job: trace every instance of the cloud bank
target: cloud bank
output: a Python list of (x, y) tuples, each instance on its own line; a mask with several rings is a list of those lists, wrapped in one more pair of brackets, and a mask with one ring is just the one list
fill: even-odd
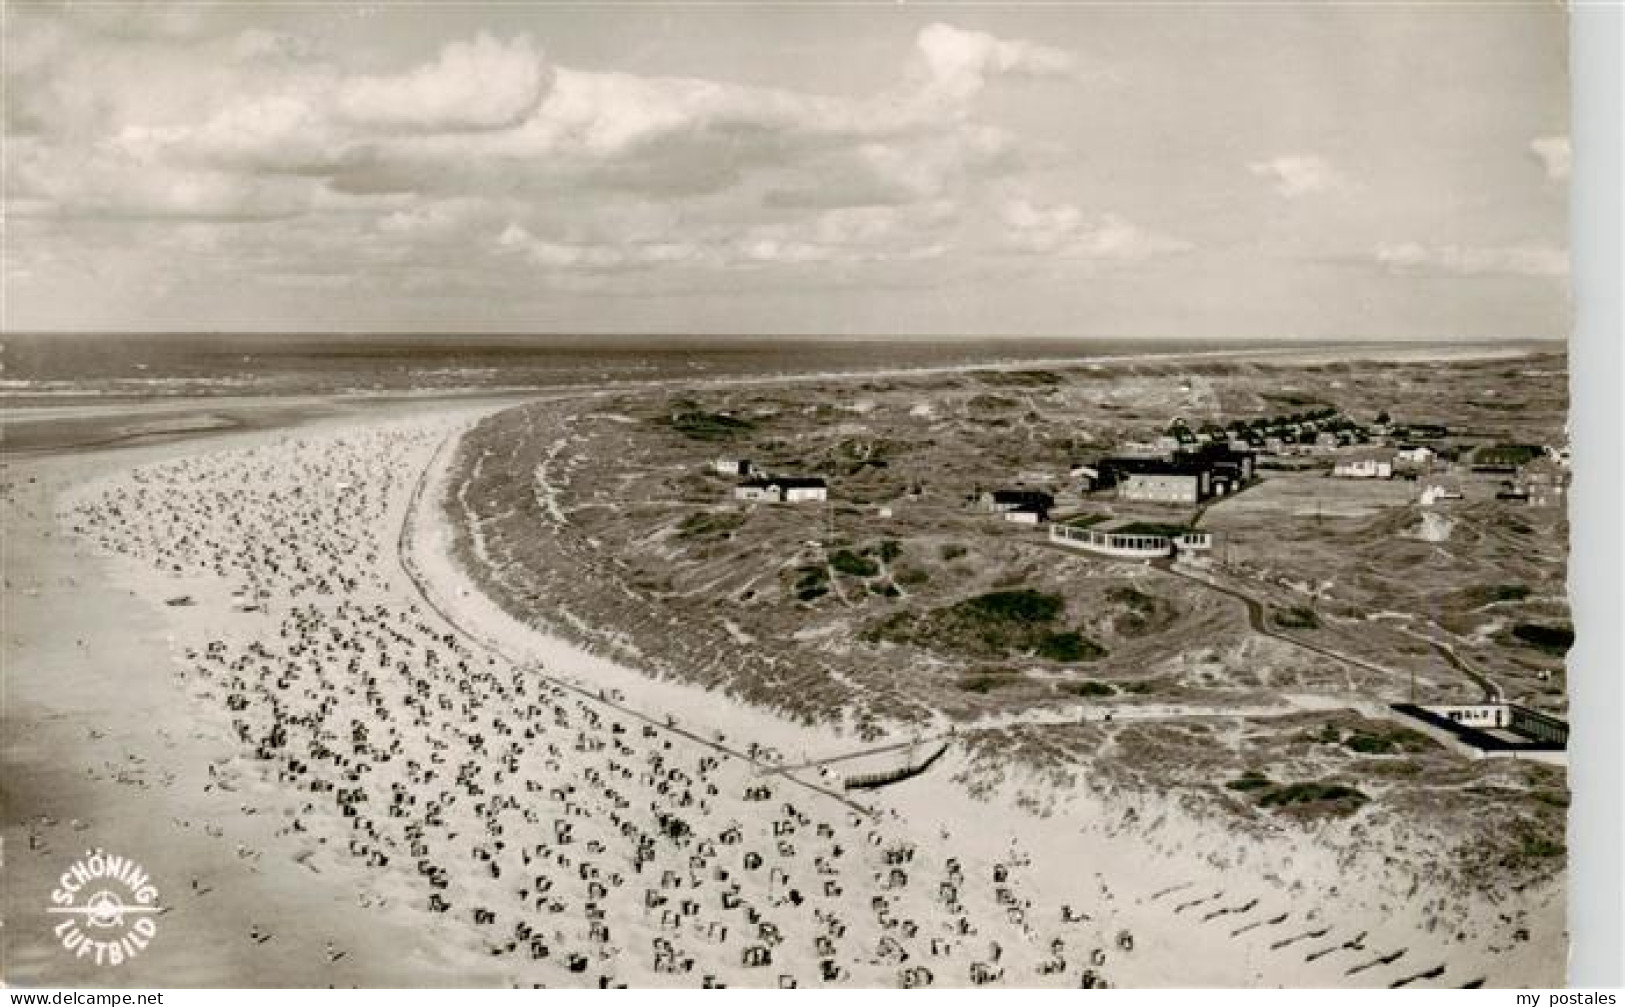
[(1408, 242), (1379, 245), (1373, 254), (1376, 262), (1395, 272), (1465, 276), (1506, 276), (1561, 277), (1569, 273), (1569, 258), (1566, 251), (1551, 246), (1527, 245), (1488, 247), (1466, 247), (1458, 245), (1429, 245)]
[(1252, 174), (1271, 181), (1276, 192), (1288, 200), (1343, 188), (1346, 182), (1339, 172), (1324, 158), (1316, 155), (1290, 154), (1250, 163), (1248, 167)]
[[(920, 30), (894, 87), (872, 97), (842, 97), (708, 79), (649, 76), (557, 66), (532, 37), (480, 34), (448, 42), (428, 61), (388, 73), (357, 73), (298, 40), (259, 31), (201, 41), (184, 32), (116, 47), (63, 21), (31, 26), (8, 82), (15, 122), (28, 124), (9, 152), (11, 209), (33, 217), (218, 221), (373, 219), (379, 238), (435, 233), (444, 240), (461, 227), (475, 248), (520, 249), (537, 268), (602, 270), (667, 264), (717, 267), (763, 262), (915, 260), (955, 245), (992, 251), (1051, 242), (1061, 252), (1150, 247), (1120, 235), (1036, 235), (1031, 226), (990, 212), (992, 185), (1020, 176), (1022, 140), (979, 120), (977, 98), (1003, 79), (1076, 86), (1079, 62), (1061, 49), (938, 23)], [(691, 202), (694, 213), (652, 239), (613, 230), (654, 203)], [(943, 225), (948, 219), (1009, 225), (1011, 233)]]
[[(63, 326), (297, 324), (596, 327), (934, 331), (1181, 332), (1220, 325), (1233, 335), (1343, 330), (1324, 310), (1329, 284), (1359, 310), (1357, 325), (1381, 325), (1369, 304), (1435, 329), (1437, 276), (1501, 277), (1519, 289), (1492, 308), (1449, 305), (1501, 327), (1512, 303), (1534, 318), (1562, 297), (1561, 204), (1571, 153), (1558, 115), (1512, 84), (1502, 63), (1486, 63), (1474, 86), (1499, 96), (1508, 115), (1444, 137), (1426, 97), (1365, 116), (1361, 154), (1349, 152), (1349, 123), (1305, 112), (1382, 99), (1394, 82), (1354, 67), (1331, 88), (1309, 74), (1284, 98), (1273, 45), (1217, 19), (1232, 45), (1219, 75), (1191, 74), (1193, 51), (1152, 9), (1107, 20), (1145, 44), (1114, 50), (1090, 10), (976, 14), (974, 27), (909, 9), (862, 16), (877, 29), (860, 37), (808, 14), (796, 33), (747, 19), (687, 15), (652, 33), (642, 15), (608, 10), (584, 19), (546, 7), (187, 4), (86, 5), (37, 3), (4, 10), (6, 323)], [(1441, 44), (1478, 52), (1457, 27), (1420, 30), (1404, 22), (1409, 65), (1431, 67)], [(1338, 50), (1347, 35), (1307, 21), (1284, 33), (1305, 52)]]

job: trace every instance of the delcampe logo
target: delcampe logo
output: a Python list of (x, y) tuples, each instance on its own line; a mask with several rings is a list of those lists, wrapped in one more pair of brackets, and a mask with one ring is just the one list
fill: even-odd
[(155, 917), (164, 910), (158, 903), (158, 892), (146, 872), (135, 860), (92, 850), (61, 874), (46, 912), (65, 917), (52, 929), (64, 948), (78, 958), (91, 957), (97, 965), (117, 966), (137, 955), (148, 946), (157, 931)]

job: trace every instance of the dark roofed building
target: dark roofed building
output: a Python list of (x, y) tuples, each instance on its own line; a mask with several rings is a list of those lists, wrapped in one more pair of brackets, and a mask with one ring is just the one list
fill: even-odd
[(1196, 504), (1217, 493), (1231, 493), (1253, 479), (1256, 455), (1252, 450), (1238, 450), (1225, 441), (1214, 441), (1192, 449), (1175, 451), (1169, 458), (1121, 457), (1104, 458), (1095, 466), (1101, 477), (1097, 485), (1117, 485), (1119, 498), (1154, 503)]
[(1471, 464), (1473, 471), (1491, 473), (1514, 473), (1522, 466), (1545, 453), (1542, 447), (1531, 445), (1494, 445), (1479, 448), (1472, 456)]
[(787, 476), (772, 476), (745, 480), (736, 487), (735, 494), (736, 499), (751, 501), (786, 502), (822, 501), (827, 499), (827, 482), (821, 477)]
[(979, 496), (979, 503), (988, 510), (998, 512), (1021, 510), (1036, 511), (1045, 514), (1055, 505), (1053, 495), (1043, 491), (1022, 489), (1004, 489), (984, 492)]

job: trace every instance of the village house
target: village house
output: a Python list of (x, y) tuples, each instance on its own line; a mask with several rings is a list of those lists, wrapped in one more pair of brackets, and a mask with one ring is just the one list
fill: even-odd
[(1438, 456), (1435, 450), (1425, 445), (1410, 443), (1403, 443), (1397, 446), (1395, 454), (1395, 463), (1419, 468), (1429, 466)]
[(747, 479), (735, 488), (735, 498), (742, 501), (755, 502), (794, 503), (823, 501), (827, 499), (827, 483), (822, 477), (775, 476)]
[(1395, 704), (1391, 708), (1432, 729), (1429, 733), (1442, 734), (1474, 754), (1484, 756), (1539, 757), (1540, 753), (1562, 753), (1567, 747), (1569, 725), (1563, 720), (1516, 703), (1494, 702), (1420, 706), (1411, 703)]
[(1196, 444), (1198, 440), (1196, 434), (1191, 431), (1185, 421), (1181, 418), (1176, 417), (1164, 433), (1153, 442), (1157, 451), (1161, 453), (1168, 454)]
[(1212, 491), (1215, 495), (1226, 495), (1238, 491), (1253, 478), (1255, 467), (1255, 454), (1250, 451), (1237, 451), (1222, 445), (1213, 445), (1201, 458), (1211, 467)]
[(1048, 520), (1048, 511), (1031, 505), (1011, 509), (1003, 512), (1002, 516), (1005, 521), (1010, 523), (1032, 525), (1038, 525)]
[(1072, 465), (1069, 471), (1069, 478), (1075, 481), (1078, 485), (1080, 492), (1087, 493), (1103, 488), (1107, 485), (1103, 480), (1103, 473), (1095, 466), (1084, 464)]
[(1519, 482), (1531, 506), (1562, 506), (1565, 500), (1566, 472), (1559, 460), (1550, 453), (1532, 460), (1520, 470)]
[(1045, 491), (1017, 489), (1006, 489), (982, 492), (977, 501), (983, 509), (1003, 515), (1004, 520), (1016, 523), (1037, 524), (1047, 520), (1049, 512), (1054, 506), (1054, 497)]
[(1463, 499), (1463, 494), (1456, 486), (1443, 483), (1433, 483), (1424, 487), (1419, 495), (1419, 503), (1425, 507), (1432, 506), (1437, 503), (1443, 501)]
[(1383, 450), (1358, 452), (1338, 459), (1333, 468), (1332, 475), (1338, 478), (1365, 479), (1392, 479), (1394, 468), (1394, 452)]
[(712, 465), (714, 472), (720, 475), (739, 477), (748, 477), (761, 474), (756, 471), (751, 461), (747, 459), (720, 457), (713, 461)]
[(1118, 447), (1118, 457), (1166, 458), (1170, 449), (1166, 449), (1160, 446), (1156, 440), (1147, 441), (1143, 440), (1132, 440), (1121, 443)]
[(1392, 434), (1414, 440), (1421, 440), (1436, 441), (1441, 440), (1449, 436), (1449, 430), (1447, 426), (1439, 424), (1423, 423), (1411, 423), (1392, 428)]

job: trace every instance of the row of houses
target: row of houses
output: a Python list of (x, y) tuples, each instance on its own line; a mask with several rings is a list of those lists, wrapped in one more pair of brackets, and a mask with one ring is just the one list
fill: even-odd
[(1368, 448), (1340, 454), (1334, 461), (1332, 476), (1339, 478), (1372, 479), (1389, 479), (1398, 474), (1419, 474), (1430, 470), (1441, 457), (1441, 452), (1432, 446), (1413, 443), (1401, 443), (1396, 446)]
[[(1210, 444), (1194, 450), (1179, 451), (1167, 456), (1121, 455), (1073, 466), (1069, 474), (1083, 494), (1114, 490), (1117, 498), (1129, 502), (1175, 505), (1192, 505), (1237, 491), (1254, 478), (1256, 461), (1254, 452), (1232, 450), (1228, 445)], [(983, 510), (999, 514), (1012, 523), (1039, 524), (1048, 520), (1049, 513), (1055, 506), (1055, 496), (1047, 491), (1019, 487), (978, 491), (976, 499)]]
[[(1530, 445), (1493, 445), (1478, 448), (1465, 455), (1466, 466), (1473, 475), (1505, 475), (1497, 495), (1500, 499), (1529, 501), (1532, 505), (1545, 506), (1561, 503), (1567, 483), (1565, 461), (1561, 451)], [(1367, 450), (1343, 455), (1336, 460), (1331, 474), (1338, 478), (1361, 479), (1389, 479), (1401, 474), (1413, 476), (1432, 470), (1439, 453), (1424, 445), (1406, 445), (1396, 449)], [(1430, 486), (1429, 501), (1443, 498), (1437, 488)]]
[(1368, 445), (1414, 447), (1424, 442), (1438, 442), (1449, 436), (1448, 426), (1424, 422), (1394, 423), (1384, 411), (1372, 424), (1362, 424), (1335, 407), (1327, 406), (1288, 415), (1235, 419), (1223, 424), (1212, 420), (1194, 426), (1182, 418), (1174, 418), (1164, 432), (1149, 442), (1130, 446), (1145, 452), (1165, 454), (1202, 448), (1207, 445), (1225, 445), (1236, 451), (1250, 450), (1263, 455), (1285, 455), (1328, 452)]
[(1548, 450), (1514, 467), (1509, 478), (1503, 481), (1497, 497), (1526, 502), (1532, 506), (1563, 506), (1568, 482), (1568, 466), (1565, 454), (1557, 450)]
[(711, 470), (717, 474), (741, 478), (734, 490), (734, 499), (747, 502), (795, 503), (825, 501), (828, 497), (827, 479), (819, 476), (775, 475), (763, 470), (747, 459), (723, 457), (713, 460)]
[(1245, 420), (1235, 419), (1225, 424), (1209, 421), (1194, 427), (1179, 417), (1174, 418), (1153, 446), (1162, 451), (1189, 450), (1207, 444), (1225, 444), (1237, 450), (1252, 450), (1267, 453), (1283, 453), (1299, 447), (1333, 448), (1369, 442), (1376, 434), (1374, 430), (1361, 425), (1335, 407), (1327, 406), (1304, 412)]

